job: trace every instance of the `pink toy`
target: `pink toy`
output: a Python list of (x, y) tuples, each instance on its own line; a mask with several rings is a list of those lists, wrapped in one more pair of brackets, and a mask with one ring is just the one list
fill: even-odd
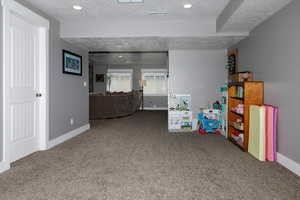
[(270, 161), (274, 161), (274, 154), (275, 156), (274, 149), (274, 108), (273, 106), (265, 105), (264, 106), (266, 109), (266, 160)]
[(274, 149), (273, 148), (274, 154), (274, 161), (277, 161), (277, 139), (278, 123), (278, 115), (279, 109), (280, 108), (276, 107), (274, 109), (274, 135), (273, 139), (274, 139), (273, 145), (274, 143), (273, 147)]
[(266, 160), (271, 161), (276, 161), (277, 159), (277, 151), (276, 144), (277, 130), (278, 112), (278, 108), (270, 105), (263, 105), (266, 109)]

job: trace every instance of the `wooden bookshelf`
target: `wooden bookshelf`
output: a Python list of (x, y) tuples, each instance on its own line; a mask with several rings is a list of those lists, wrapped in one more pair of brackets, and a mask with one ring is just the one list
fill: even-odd
[[(250, 108), (251, 105), (258, 105), (264, 103), (264, 82), (252, 82), (236, 83), (230, 83), (228, 86), (228, 97), (229, 95), (228, 104), (228, 136), (229, 140), (238, 146), (244, 151), (246, 152), (248, 151), (249, 135)], [(242, 143), (237, 141), (235, 137), (231, 134), (235, 131), (239, 131), (244, 134), (244, 139)], [(238, 119), (243, 121), (244, 125), (242, 130), (236, 129), (232, 124)], [(244, 104), (244, 113), (238, 113), (232, 110), (239, 104)], [(242, 87), (243, 92), (239, 92), (240, 94), (238, 95), (239, 86)]]

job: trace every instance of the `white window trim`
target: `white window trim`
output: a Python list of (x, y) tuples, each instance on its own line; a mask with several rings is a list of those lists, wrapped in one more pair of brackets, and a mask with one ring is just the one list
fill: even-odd
[(141, 69), (141, 72), (143, 73), (147, 72), (148, 73), (154, 72), (152, 73), (161, 72), (166, 73), (169, 71), (166, 69)]
[[(107, 72), (107, 74), (112, 73), (129, 73), (131, 74), (131, 78), (130, 85), (131, 91), (133, 91), (133, 69), (108, 69)], [(107, 91), (107, 85), (104, 87), (106, 87), (106, 91), (109, 92), (111, 91)]]
[(166, 97), (169, 95), (167, 94), (163, 93), (165, 94), (144, 94), (145, 97)]
[(107, 73), (129, 73), (133, 74), (133, 69), (109, 69), (108, 68)]
[[(166, 69), (156, 69), (152, 68), (154, 69), (141, 69), (141, 80), (143, 80), (143, 73), (166, 73), (167, 76), (168, 70)], [(154, 94), (144, 94), (144, 96), (153, 97), (164, 97), (168, 96), (168, 92), (166, 93), (158, 94), (160, 93)]]

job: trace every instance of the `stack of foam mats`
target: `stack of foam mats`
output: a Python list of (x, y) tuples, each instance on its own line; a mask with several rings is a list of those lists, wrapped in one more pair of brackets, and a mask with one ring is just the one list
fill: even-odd
[(265, 161), (265, 150), (266, 134), (265, 121), (266, 111), (265, 107), (259, 106), (250, 106), (250, 122), (249, 141), (249, 145), (248, 149), (249, 153), (259, 160), (261, 161)]
[(262, 161), (276, 161), (276, 142), (278, 114), (278, 108), (270, 105), (262, 105), (260, 106), (254, 105), (250, 107), (250, 121), (249, 144), (249, 150), (248, 148), (249, 153), (259, 160)]

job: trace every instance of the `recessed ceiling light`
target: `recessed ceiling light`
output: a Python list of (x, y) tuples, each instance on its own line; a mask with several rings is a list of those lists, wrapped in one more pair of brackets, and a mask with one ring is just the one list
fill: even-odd
[(76, 10), (82, 10), (84, 8), (82, 6), (78, 5), (73, 5), (73, 9)]
[(144, 3), (144, 0), (117, 0), (119, 4), (120, 3), (133, 3), (131, 4), (138, 3)]
[(118, 58), (123, 58), (123, 56), (121, 55), (119, 55)]
[(166, 11), (153, 11), (148, 13), (150, 15), (166, 15), (170, 14)]
[(184, 8), (188, 9), (192, 8), (192, 4), (184, 4)]

